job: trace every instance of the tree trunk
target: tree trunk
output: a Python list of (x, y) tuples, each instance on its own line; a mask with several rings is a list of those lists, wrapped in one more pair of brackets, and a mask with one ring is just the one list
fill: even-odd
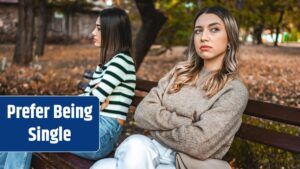
[(66, 13), (65, 11), (65, 26), (66, 29), (65, 32), (66, 30), (65, 34), (67, 40), (69, 36), (69, 20), (70, 14), (68, 10)]
[(159, 31), (165, 22), (166, 22), (167, 18), (163, 13), (155, 9), (153, 0), (135, 0), (138, 9), (141, 16), (142, 24), (141, 28), (140, 29), (134, 42), (134, 55), (136, 63), (137, 69), (139, 68), (151, 46), (154, 42), (157, 35)]
[(18, 27), (16, 39), (16, 44), (15, 51), (13, 59), (13, 63), (24, 65), (28, 65), (32, 60), (33, 35), (34, 25), (34, 19), (33, 0), (19, 0), (18, 19)]
[(262, 40), (262, 36), (261, 38), (264, 28), (264, 24), (260, 23), (256, 28), (254, 32), (256, 40), (257, 40), (257, 44), (262, 44), (263, 43)]
[(39, 20), (38, 31), (37, 35), (36, 46), (35, 55), (39, 56), (43, 56), (44, 52), (44, 48), (46, 36), (47, 30), (47, 0), (41, 0), (39, 3)]
[(69, 23), (70, 13), (71, 12), (67, 11), (65, 13), (65, 39), (64, 37), (65, 44), (69, 44), (70, 42), (70, 38), (69, 25), (70, 27)]
[(275, 37), (274, 47), (278, 46), (278, 38), (280, 31), (280, 25), (283, 19), (284, 11), (285, 10), (281, 10), (280, 15), (278, 21), (278, 23), (276, 27), (276, 39)]

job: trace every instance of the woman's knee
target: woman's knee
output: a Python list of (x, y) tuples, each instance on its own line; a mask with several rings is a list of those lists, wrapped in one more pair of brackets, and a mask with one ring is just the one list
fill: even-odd
[(150, 138), (147, 137), (142, 135), (133, 135), (124, 140), (124, 141), (119, 147), (116, 151), (115, 156), (117, 160), (117, 168), (128, 169), (135, 169), (144, 168), (146, 169), (155, 167), (159, 161), (158, 159), (159, 155), (159, 154), (153, 143)]
[(151, 139), (149, 137), (139, 134), (136, 134), (132, 135), (125, 139), (124, 142), (131, 145), (134, 144), (141, 145), (146, 144), (151, 142)]
[(143, 135), (135, 134), (136, 135), (132, 135), (125, 139), (117, 149), (116, 151), (116, 155), (120, 153), (129, 152), (135, 153), (137, 155), (136, 153), (140, 154), (141, 153), (148, 150), (152, 146), (152, 142), (151, 139)]

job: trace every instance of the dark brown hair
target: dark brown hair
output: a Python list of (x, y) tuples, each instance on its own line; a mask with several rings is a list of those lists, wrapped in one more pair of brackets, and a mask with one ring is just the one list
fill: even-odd
[(131, 29), (130, 21), (128, 16), (125, 11), (119, 8), (114, 7), (112, 8), (108, 8), (101, 11), (99, 16), (100, 20), (101, 28), (101, 44), (100, 61), (100, 65), (104, 65), (107, 62), (116, 54), (122, 52), (128, 54), (126, 55), (130, 55), (132, 46)]

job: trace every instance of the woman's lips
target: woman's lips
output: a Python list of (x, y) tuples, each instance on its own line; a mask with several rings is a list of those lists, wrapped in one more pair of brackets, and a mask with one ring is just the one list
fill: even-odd
[(202, 51), (208, 51), (211, 47), (207, 45), (202, 45), (202, 47), (201, 45), (199, 49)]

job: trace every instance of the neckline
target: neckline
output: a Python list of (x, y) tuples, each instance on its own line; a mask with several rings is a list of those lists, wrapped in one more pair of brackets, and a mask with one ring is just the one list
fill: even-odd
[(201, 73), (205, 74), (209, 74), (213, 72), (213, 71), (207, 69), (203, 66), (200, 72)]

